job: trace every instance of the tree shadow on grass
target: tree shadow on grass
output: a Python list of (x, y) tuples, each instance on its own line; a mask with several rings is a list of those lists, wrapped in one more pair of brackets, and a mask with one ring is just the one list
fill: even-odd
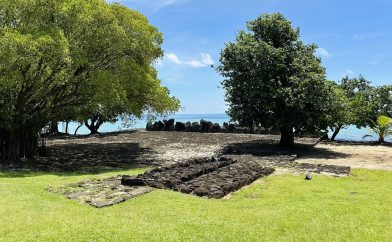
[(46, 137), (46, 139), (51, 140), (80, 140), (88, 138), (92, 138), (96, 137), (99, 138), (112, 137), (116, 137), (120, 135), (128, 134), (132, 134), (138, 132), (138, 130), (128, 130), (126, 131), (105, 132), (101, 133), (90, 135), (92, 134), (78, 135), (68, 135), (63, 134), (58, 136), (52, 136)]
[(50, 156), (46, 157), (40, 157), (33, 161), (25, 163), (16, 169), (4, 169), (0, 170), (0, 177), (19, 177), (40, 175), (45, 174), (49, 174), (67, 176), (73, 176), (93, 174), (98, 174), (110, 172), (120, 172), (126, 170), (141, 168), (145, 168), (152, 165), (152, 160), (147, 157), (154, 152), (147, 148), (143, 148), (137, 143), (89, 143), (87, 144), (69, 144), (53, 145), (49, 147)]
[(280, 147), (277, 140), (258, 140), (254, 141), (246, 142), (230, 144), (226, 146), (222, 149), (221, 155), (242, 155), (265, 156), (293, 156), (320, 159), (322, 158), (327, 159), (342, 158), (346, 158), (350, 156), (350, 154), (347, 154), (330, 150), (324, 148), (316, 147), (317, 142), (309, 142), (297, 143), (292, 147), (288, 148), (284, 148)]

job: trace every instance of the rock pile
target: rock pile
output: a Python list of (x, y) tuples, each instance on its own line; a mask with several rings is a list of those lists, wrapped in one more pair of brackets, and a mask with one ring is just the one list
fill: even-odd
[(214, 158), (210, 159), (197, 159), (177, 164), (167, 167), (158, 168), (147, 172), (136, 177), (130, 177), (124, 176), (122, 180), (122, 185), (135, 186), (139, 186), (144, 185), (162, 189), (169, 189), (199, 196), (213, 198), (221, 198), (229, 193), (237, 190), (244, 186), (249, 184), (261, 177), (269, 175), (274, 172), (274, 168), (265, 168), (255, 163), (238, 163), (231, 159), (222, 157), (218, 159)]
[(223, 123), (223, 127), (218, 123), (213, 123), (209, 121), (203, 119), (198, 122), (187, 122), (185, 123), (181, 122), (177, 122), (173, 119), (167, 120), (159, 121), (152, 123), (151, 122), (147, 123), (146, 128), (147, 131), (169, 131), (188, 132), (192, 132), (215, 133), (249, 133), (249, 129), (243, 127), (239, 127), (235, 124)]
[(248, 185), (260, 178), (271, 174), (276, 170), (272, 168), (265, 168), (255, 163), (237, 163), (232, 165), (224, 167), (207, 174), (200, 176), (195, 179), (189, 181), (182, 185), (180, 191), (184, 193), (190, 193), (194, 194), (198, 196), (206, 196), (212, 198), (221, 198), (225, 196), (231, 192), (238, 190), (244, 186)]

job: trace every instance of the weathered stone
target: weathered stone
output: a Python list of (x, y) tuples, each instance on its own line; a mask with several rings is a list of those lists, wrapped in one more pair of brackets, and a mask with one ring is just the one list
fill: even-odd
[(145, 186), (146, 184), (144, 180), (139, 178), (133, 177), (123, 177), (121, 181), (122, 186), (123, 185), (130, 186)]
[(163, 131), (164, 125), (165, 124), (161, 121), (157, 121), (159, 122), (155, 122), (157, 123), (153, 125), (156, 125), (156, 131)]
[(192, 125), (192, 131), (190, 132), (201, 132), (201, 125), (197, 122), (193, 122)]
[(213, 123), (209, 121), (203, 120), (203, 118), (200, 122), (201, 130), (201, 132), (206, 133), (207, 133), (211, 132), (213, 125)]
[(212, 127), (211, 132), (214, 133), (218, 133), (222, 131), (222, 130), (219, 124), (217, 123), (215, 123)]
[(144, 186), (140, 187), (141, 186), (125, 186), (121, 185), (122, 178), (130, 179), (130, 176), (117, 176), (119, 177), (83, 182), (81, 182), (58, 188), (49, 188), (50, 191), (58, 193), (63, 194), (68, 198), (79, 202), (88, 204), (95, 207), (100, 208), (113, 205), (127, 200), (128, 199), (147, 193), (153, 190), (153, 188)]
[[(199, 158), (175, 164), (170, 166), (154, 169), (138, 176), (137, 178), (145, 181), (146, 185), (153, 187), (170, 189), (182, 192), (187, 194), (191, 193), (198, 196), (204, 196), (212, 198), (221, 198), (227, 194), (251, 183), (261, 177), (271, 174), (275, 170), (272, 168), (265, 168), (255, 163), (236, 163), (235, 161), (225, 157), (218, 158), (212, 157), (211, 159)], [(123, 178), (123, 181), (127, 179)]]
[(224, 132), (228, 132), (229, 130), (229, 124), (226, 122), (224, 122), (223, 125), (223, 130)]
[(236, 125), (234, 124), (229, 124), (228, 127), (228, 132), (230, 133), (234, 133), (236, 129)]
[(146, 130), (149, 131), (157, 131), (157, 125), (154, 125), (157, 123), (149, 122), (146, 124)]
[(308, 180), (312, 180), (312, 174), (311, 173), (307, 173), (305, 176), (305, 179)]
[(173, 131), (175, 130), (175, 126), (174, 125), (175, 121), (174, 119), (170, 119), (168, 120), (163, 120), (164, 125), (163, 130), (164, 131)]
[(176, 122), (175, 126), (175, 130), (179, 132), (187, 130), (186, 129), (186, 125), (184, 123), (180, 122)]
[(184, 131), (189, 132), (193, 132), (193, 130), (192, 123), (190, 122), (188, 122), (184, 125), (186, 126), (186, 130)]
[(203, 196), (207, 196), (209, 195), (211, 191), (207, 188), (205, 186), (201, 186), (201, 187), (196, 188), (193, 192), (195, 195), (203, 197)]

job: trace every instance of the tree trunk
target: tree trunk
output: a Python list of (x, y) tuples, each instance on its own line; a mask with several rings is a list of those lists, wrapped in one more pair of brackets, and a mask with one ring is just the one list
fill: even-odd
[(74, 135), (77, 135), (78, 130), (83, 126), (83, 122), (80, 122), (79, 126), (77, 127), (74, 133)]
[(65, 133), (68, 134), (69, 121), (66, 121)]
[(379, 134), (379, 138), (378, 142), (381, 144), (384, 143), (384, 135), (383, 134)]
[(88, 123), (88, 121), (85, 121), (84, 123), (89, 130), (90, 130), (90, 134), (95, 134), (99, 133), (98, 130), (100, 127), (104, 122), (99, 116), (96, 116), (91, 119), (91, 124)]
[(343, 126), (338, 126), (334, 131), (334, 132), (331, 138), (331, 141), (335, 141), (336, 136), (337, 136), (340, 131), (342, 127)]
[(18, 129), (0, 129), (0, 162), (7, 164), (15, 164), (20, 163), (21, 159), (33, 159), (37, 151), (38, 140), (37, 136), (34, 131), (32, 131), (26, 128), (22, 128)]
[(58, 127), (58, 122), (56, 121), (51, 121), (50, 126), (49, 134), (50, 133), (52, 135), (56, 135), (60, 133)]
[(293, 128), (291, 127), (281, 127), (280, 130), (281, 136), (279, 145), (282, 147), (292, 147), (294, 144), (294, 135)]

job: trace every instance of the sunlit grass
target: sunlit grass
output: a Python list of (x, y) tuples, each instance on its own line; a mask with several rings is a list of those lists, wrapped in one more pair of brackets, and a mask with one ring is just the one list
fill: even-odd
[[(48, 192), (46, 188), (89, 179), (115, 175), (115, 173), (107, 173), (99, 176), (83, 175), (0, 173), (0, 240), (9, 241), (104, 241), (238, 241), (260, 241), (267, 240), (294, 241), (386, 241), (392, 238), (392, 172), (356, 170), (350, 177), (344, 178), (317, 176), (311, 181), (305, 181), (302, 176), (287, 175), (267, 177), (260, 182), (237, 192), (228, 200), (213, 200), (200, 198), (170, 191), (157, 190), (153, 192), (112, 207), (97, 209)], [(121, 173), (134, 174), (143, 172), (140, 170), (132, 170)]]

